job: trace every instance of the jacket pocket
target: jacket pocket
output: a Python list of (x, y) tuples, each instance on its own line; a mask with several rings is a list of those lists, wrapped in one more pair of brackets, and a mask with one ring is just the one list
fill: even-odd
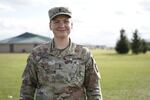
[(72, 81), (75, 85), (80, 86), (83, 84), (85, 72), (85, 66), (82, 60), (80, 59), (74, 59), (72, 64), (70, 73), (69, 74), (71, 78), (71, 83)]

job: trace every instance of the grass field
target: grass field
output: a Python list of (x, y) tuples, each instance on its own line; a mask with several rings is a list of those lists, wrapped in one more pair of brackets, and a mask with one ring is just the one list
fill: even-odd
[[(104, 100), (149, 100), (150, 96), (150, 53), (145, 54), (134, 55), (130, 54), (126, 55), (118, 55), (112, 51), (102, 50), (94, 50), (92, 51), (100, 70), (102, 79), (101, 80), (101, 84), (103, 96)], [(25, 65), (28, 54), (0, 54), (0, 100), (18, 100), (20, 86), (21, 84), (21, 75)]]

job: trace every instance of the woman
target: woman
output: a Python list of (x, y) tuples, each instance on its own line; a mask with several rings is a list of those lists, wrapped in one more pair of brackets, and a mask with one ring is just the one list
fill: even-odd
[(43, 44), (33, 49), (29, 57), (28, 58), (27, 64), (23, 74), (23, 79), (20, 94), (20, 100), (34, 100), (35, 97), (36, 99), (37, 100), (102, 100), (102, 97), (100, 87), (98, 82), (100, 77), (95, 61), (92, 56), (89, 50), (86, 48), (80, 45), (78, 45), (72, 42), (69, 36), (70, 33), (73, 26), (72, 19), (71, 21), (72, 14), (70, 10), (68, 8), (64, 7), (55, 7), (49, 10), (49, 16), (50, 20), (49, 25), (51, 31), (53, 32), (54, 36), (53, 40), (49, 43)]

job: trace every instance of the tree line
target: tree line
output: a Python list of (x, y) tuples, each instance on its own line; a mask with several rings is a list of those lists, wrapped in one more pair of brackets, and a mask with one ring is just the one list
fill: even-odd
[(133, 32), (133, 36), (130, 42), (125, 33), (125, 32), (124, 28), (123, 30), (122, 28), (120, 31), (120, 38), (116, 43), (115, 49), (117, 53), (122, 54), (126, 54), (131, 50), (133, 54), (145, 53), (144, 54), (148, 51), (148, 46), (147, 42), (138, 35), (138, 30), (137, 29)]

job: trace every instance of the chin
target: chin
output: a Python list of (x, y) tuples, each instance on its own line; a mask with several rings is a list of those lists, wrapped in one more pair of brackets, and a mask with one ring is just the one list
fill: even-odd
[(60, 39), (66, 38), (69, 36), (67, 35), (62, 35), (60, 36), (60, 35), (55, 37), (60, 38), (62, 38)]

